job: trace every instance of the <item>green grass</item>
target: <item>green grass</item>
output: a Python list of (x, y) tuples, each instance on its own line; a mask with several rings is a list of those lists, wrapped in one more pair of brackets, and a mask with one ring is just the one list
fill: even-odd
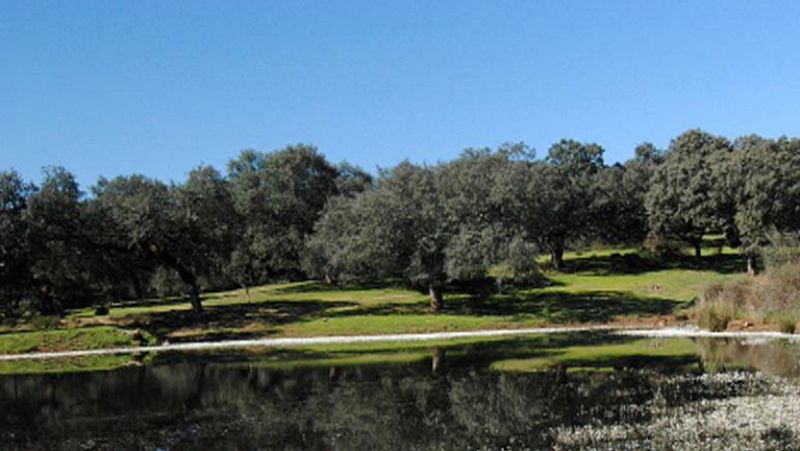
[[(566, 273), (547, 272), (548, 287), (515, 289), (508, 293), (476, 295), (450, 290), (445, 295), (447, 308), (443, 313), (432, 314), (427, 311), (429, 301), (426, 294), (396, 286), (334, 287), (311, 281), (268, 285), (251, 289), (249, 298), (243, 290), (204, 294), (205, 313), (199, 318), (191, 314), (189, 303), (177, 298), (113, 305), (108, 316), (95, 316), (93, 309), (71, 310), (64, 319), (55, 323), (56, 330), (37, 330), (34, 324), (23, 325), (27, 332), (0, 331), (0, 353), (104, 348), (131, 344), (130, 330), (139, 329), (147, 333), (149, 342), (168, 340), (172, 342), (271, 337), (413, 333), (614, 322), (622, 318), (628, 320), (656, 315), (669, 315), (689, 306), (707, 285), (743, 277), (742, 259), (730, 249), (708, 247), (702, 260), (686, 257), (667, 262), (649, 260), (632, 249), (606, 249), (566, 253)], [(55, 325), (43, 322), (49, 329)]]
[[(0, 354), (12, 354), (36, 352), (53, 352), (77, 349), (98, 349), (139, 345), (132, 333), (115, 327), (102, 326), (71, 329), (22, 332), (16, 333), (0, 334)], [(154, 340), (145, 333), (145, 340)]]
[[(97, 349), (134, 346), (144, 344), (154, 344), (156, 339), (146, 332), (141, 332), (138, 341), (132, 332), (113, 327), (102, 326), (73, 329), (23, 332), (0, 334), (0, 354), (14, 354), (34, 352), (53, 352), (80, 349)], [(71, 358), (34, 360), (0, 361), (0, 374), (49, 373), (58, 373), (107, 370), (118, 368), (129, 363), (132, 359), (130, 355), (105, 355)]]

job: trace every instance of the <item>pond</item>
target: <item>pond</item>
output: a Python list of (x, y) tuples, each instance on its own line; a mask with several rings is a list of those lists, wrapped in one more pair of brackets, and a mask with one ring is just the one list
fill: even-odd
[(471, 342), (393, 344), (323, 349), (191, 353), (137, 356), (131, 365), (116, 370), (59, 374), (12, 374), (0, 376), (0, 446), (4, 449), (80, 450), (101, 449), (181, 450), (186, 449), (244, 450), (257, 449), (392, 450), (657, 449), (796, 449), (800, 440), (800, 346), (783, 341), (699, 338), (643, 339), (603, 333), (584, 333)]

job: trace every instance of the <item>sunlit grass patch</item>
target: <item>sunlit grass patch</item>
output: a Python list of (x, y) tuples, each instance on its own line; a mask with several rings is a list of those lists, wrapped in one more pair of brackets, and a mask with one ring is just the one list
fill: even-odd
[(41, 331), (35, 331), (4, 334), (0, 335), (0, 354), (12, 354), (36, 352), (52, 352), (81, 349), (101, 349), (154, 343), (154, 338), (146, 332), (142, 331), (137, 333), (107, 326)]

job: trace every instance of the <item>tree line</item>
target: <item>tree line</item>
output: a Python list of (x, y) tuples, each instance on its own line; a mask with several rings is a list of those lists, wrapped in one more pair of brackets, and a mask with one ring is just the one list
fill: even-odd
[(109, 304), (113, 301), (186, 293), (196, 313), (202, 312), (201, 291), (239, 287), (246, 288), (276, 280), (297, 280), (312, 277), (334, 282), (394, 279), (429, 292), (432, 311), (443, 307), (443, 289), (447, 284), (480, 281), (499, 273), (522, 279), (536, 273), (536, 255), (546, 253), (554, 270), (562, 270), (564, 250), (593, 240), (606, 243), (679, 242), (692, 246), (699, 257), (703, 235), (723, 232), (729, 244), (742, 247), (749, 263), (774, 232), (796, 232), (800, 225), (800, 140), (793, 138), (768, 139), (753, 135), (732, 140), (695, 129), (674, 138), (666, 151), (647, 143), (637, 146), (634, 157), (624, 163), (606, 164), (602, 145), (564, 139), (552, 145), (543, 159), (522, 143), (502, 145), (496, 149), (468, 149), (452, 161), (423, 166), (406, 161), (373, 175), (346, 163), (332, 164), (314, 146), (298, 145), (267, 153), (247, 150), (228, 163), (226, 173), (209, 166), (199, 166), (181, 183), (166, 183), (140, 174), (101, 179), (85, 193), (67, 169), (50, 166), (37, 186), (13, 171), (0, 172), (0, 307), (7, 317), (26, 311), (54, 314), (72, 307)]

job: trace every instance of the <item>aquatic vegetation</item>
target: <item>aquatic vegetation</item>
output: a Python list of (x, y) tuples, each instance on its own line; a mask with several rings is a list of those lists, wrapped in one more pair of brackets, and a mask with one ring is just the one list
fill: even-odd
[(554, 449), (699, 449), (757, 450), (786, 449), (795, 446), (800, 437), (800, 389), (784, 379), (751, 373), (738, 372), (675, 377), (667, 382), (665, 389), (673, 388), (683, 391), (696, 385), (706, 388), (708, 393), (693, 400), (676, 405), (658, 397), (642, 406), (625, 406), (651, 420), (640, 423), (591, 424), (575, 427), (558, 427), (554, 431)]

